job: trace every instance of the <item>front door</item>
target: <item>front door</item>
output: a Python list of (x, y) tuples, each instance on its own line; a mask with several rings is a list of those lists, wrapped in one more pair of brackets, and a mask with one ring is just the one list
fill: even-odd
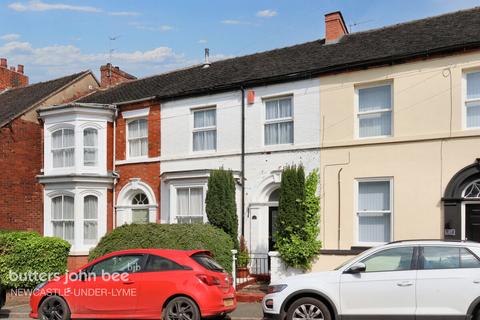
[(480, 204), (466, 204), (466, 223), (465, 234), (466, 240), (480, 242)]
[(269, 251), (275, 251), (275, 242), (276, 222), (278, 214), (278, 207), (269, 207)]

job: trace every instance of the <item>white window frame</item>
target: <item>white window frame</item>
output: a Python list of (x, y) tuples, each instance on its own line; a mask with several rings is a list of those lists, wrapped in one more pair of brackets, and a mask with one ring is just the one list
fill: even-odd
[[(148, 136), (149, 130), (149, 124), (148, 117), (140, 117), (138, 118), (129, 118), (126, 122), (126, 151), (127, 159), (131, 159), (135, 160), (140, 159), (146, 159), (148, 158), (148, 154), (149, 148), (148, 149), (149, 141), (149, 134)], [(147, 135), (145, 136), (130, 139), (129, 136), (129, 125), (130, 123), (135, 121), (139, 121), (140, 120), (146, 120), (147, 124)], [(147, 151), (146, 155), (134, 156), (130, 155), (130, 140), (140, 140), (142, 139), (146, 139), (147, 141)]]
[[(355, 138), (359, 140), (374, 139), (379, 139), (386, 138), (394, 136), (394, 99), (393, 84), (392, 80), (387, 82), (355, 85)], [(359, 108), (360, 90), (365, 89), (386, 86), (390, 86), (391, 95), (390, 96), (391, 99), (390, 104), (390, 109), (386, 108), (377, 110), (373, 110), (360, 112)], [(366, 137), (360, 137), (360, 116), (363, 115), (373, 114), (380, 113), (385, 113), (390, 111), (390, 125), (391, 131), (389, 135), (370, 136)]]
[[(355, 179), (354, 186), (354, 216), (355, 244), (358, 246), (364, 246), (369, 247), (381, 245), (385, 244), (394, 240), (394, 177), (373, 177), (371, 178), (359, 178)], [(390, 239), (386, 242), (360, 242), (359, 221), (359, 182), (389, 182), (390, 188), (390, 210), (386, 211), (379, 211), (377, 210), (372, 212), (379, 212), (386, 213), (390, 212)], [(361, 211), (367, 213), (371, 211)]]
[[(60, 170), (64, 169), (73, 168), (76, 166), (76, 132), (74, 128), (72, 127), (61, 127), (59, 128), (55, 128), (50, 134), (50, 147), (51, 165), (53, 170)], [(69, 147), (63, 147), (63, 143), (64, 133), (65, 130), (68, 130), (73, 131), (73, 142), (74, 140), (73, 146)], [(54, 151), (62, 151), (63, 153), (63, 166), (57, 167), (54, 166)], [(59, 131), (63, 132), (62, 133), (62, 147), (60, 148), (54, 148), (53, 145), (53, 135)], [(70, 166), (65, 166), (65, 151), (70, 149), (73, 149), (73, 164)]]
[(173, 196), (170, 197), (171, 203), (171, 209), (173, 206), (174, 210), (173, 210), (170, 216), (170, 223), (173, 223), (178, 224), (177, 214), (178, 210), (177, 205), (177, 199), (178, 195), (177, 190), (180, 189), (190, 189), (195, 188), (202, 189), (202, 209), (203, 223), (207, 223), (208, 221), (206, 213), (205, 203), (206, 197), (206, 189), (207, 189), (205, 184), (201, 183), (195, 184), (197, 183), (193, 183), (188, 184), (180, 184), (172, 186), (172, 190)]
[(467, 124), (467, 104), (470, 103), (474, 103), (476, 102), (480, 104), (480, 98), (474, 99), (467, 99), (467, 75), (473, 73), (480, 73), (480, 69), (474, 69), (472, 70), (464, 71), (462, 75), (462, 129), (465, 130), (479, 130), (480, 126), (474, 127), (468, 127)]
[[(216, 151), (218, 147), (218, 132), (217, 128), (218, 118), (218, 111), (216, 106), (211, 106), (207, 107), (195, 108), (191, 109), (192, 117), (192, 124), (191, 145), (191, 149), (193, 153), (206, 153), (214, 151)], [(204, 132), (206, 131), (215, 131), (215, 148), (213, 149), (194, 150), (194, 134), (197, 132)], [(210, 126), (198, 128), (195, 128), (195, 113), (198, 112), (208, 111), (210, 110), (215, 110), (215, 124), (214, 126)]]
[[(262, 99), (263, 105), (263, 112), (264, 122), (262, 130), (263, 142), (263, 147), (270, 147), (286, 145), (293, 145), (295, 141), (295, 133), (294, 106), (294, 102), (293, 95), (285, 95), (281, 96), (277, 96), (265, 98)], [(267, 125), (272, 124), (284, 123), (287, 122), (292, 122), (292, 142), (272, 144), (266, 144), (266, 139), (265, 130)], [(267, 102), (272, 101), (279, 100), (283, 100), (286, 99), (290, 99), (291, 109), (291, 116), (282, 118), (271, 119), (267, 119)]]
[[(82, 227), (81, 225), (82, 231), (82, 241), (84, 245), (96, 245), (99, 241), (99, 211), (100, 201), (98, 196), (94, 194), (87, 194), (82, 197), (83, 205)], [(85, 201), (87, 197), (95, 197), (97, 202), (97, 213), (96, 211), (97, 218), (95, 219), (86, 219), (85, 216)], [(97, 226), (97, 232), (95, 242), (91, 243), (87, 242), (85, 238), (85, 222), (96, 222)]]
[[(61, 239), (62, 239), (69, 242), (72, 246), (75, 244), (76, 240), (76, 228), (78, 228), (78, 225), (75, 220), (75, 206), (76, 202), (75, 200), (75, 196), (71, 194), (57, 194), (53, 196), (52, 196), (50, 200), (51, 204), (50, 209), (50, 219), (49, 224), (50, 222), (52, 232), (52, 236), (54, 236), (54, 222), (73, 222), (73, 239), (71, 239), (71, 242), (65, 239), (65, 227), (63, 227), (63, 235)], [(64, 202), (65, 197), (68, 197), (73, 199), (73, 219), (64, 219)], [(57, 198), (61, 198), (62, 212), (62, 219), (54, 219), (53, 212), (53, 200)]]
[[(99, 129), (94, 127), (87, 127), (83, 129), (82, 133), (82, 137), (83, 141), (82, 140), (83, 150), (82, 156), (83, 160), (83, 163), (84, 167), (95, 168), (99, 166), (99, 139), (100, 141), (99, 133)], [(97, 137), (96, 146), (86, 146), (85, 143), (85, 131), (87, 130), (95, 130), (97, 134)], [(94, 164), (92, 165), (87, 165), (85, 161), (85, 149), (95, 149), (96, 159)]]

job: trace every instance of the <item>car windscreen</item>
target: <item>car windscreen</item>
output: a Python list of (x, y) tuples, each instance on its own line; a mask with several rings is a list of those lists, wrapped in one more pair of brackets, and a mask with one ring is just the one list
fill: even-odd
[(205, 254), (196, 254), (191, 256), (191, 258), (197, 262), (199, 264), (208, 270), (214, 271), (217, 272), (223, 272), (225, 271), (223, 267), (211, 257)]

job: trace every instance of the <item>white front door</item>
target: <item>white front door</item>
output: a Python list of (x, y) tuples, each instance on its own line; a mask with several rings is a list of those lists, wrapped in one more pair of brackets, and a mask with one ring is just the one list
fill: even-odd
[(416, 301), (415, 296), (417, 271), (412, 269), (414, 262), (414, 247), (410, 246), (387, 249), (372, 254), (361, 261), (366, 267), (365, 272), (354, 274), (345, 273), (341, 275), (340, 292), (340, 300), (342, 319), (357, 316), (400, 316), (404, 319), (414, 319), (415, 315)]
[(417, 285), (417, 316), (431, 316), (438, 315), (465, 316), (471, 304), (480, 294), (480, 263), (476, 257), (469, 251), (465, 248), (446, 246), (424, 246), (421, 251), (420, 268), (418, 272)]

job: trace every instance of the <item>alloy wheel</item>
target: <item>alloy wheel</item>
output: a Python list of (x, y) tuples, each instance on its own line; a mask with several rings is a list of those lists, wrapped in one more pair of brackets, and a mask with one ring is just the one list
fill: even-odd
[(324, 318), (323, 312), (322, 312), (320, 308), (312, 304), (302, 304), (296, 308), (293, 313), (293, 320), (323, 320)]
[(194, 306), (189, 301), (181, 299), (179, 299), (174, 301), (174, 303), (170, 304), (168, 309), (167, 312), (167, 319), (170, 320), (195, 320), (196, 316), (196, 314)]
[(57, 299), (51, 299), (42, 304), (42, 319), (47, 320), (62, 320), (64, 317), (65, 311), (63, 306), (61, 302)]

